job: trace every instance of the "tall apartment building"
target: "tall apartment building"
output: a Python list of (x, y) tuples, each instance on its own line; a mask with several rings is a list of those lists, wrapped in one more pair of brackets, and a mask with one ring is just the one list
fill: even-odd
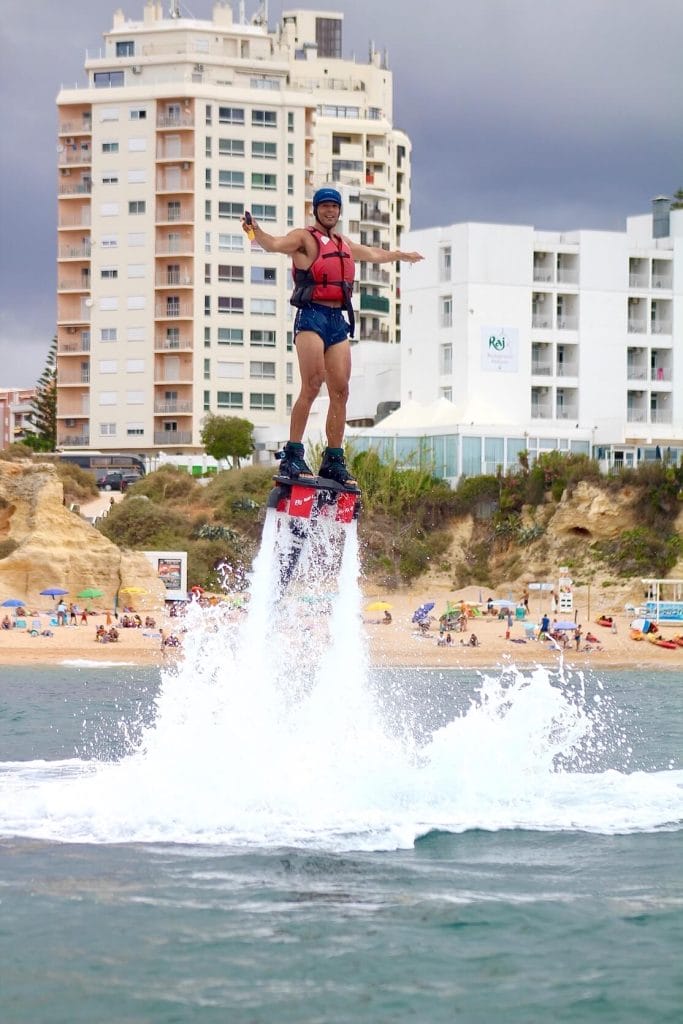
[(33, 402), (37, 393), (37, 388), (0, 388), (0, 451), (15, 442), (22, 441), (28, 432), (33, 431)]
[(667, 200), (657, 199), (651, 214), (628, 218), (625, 232), (581, 230), (564, 233), (539, 232), (530, 226), (466, 223), (412, 232), (403, 243), (427, 257), (407, 274), (402, 286), (401, 409), (355, 440), (356, 446), (373, 445), (404, 462), (420, 451), (433, 460), (440, 474), (452, 479), (514, 465), (522, 448), (535, 455), (548, 449), (592, 453), (608, 468), (666, 455), (677, 461), (683, 456), (683, 210), (670, 211)]
[[(289, 413), (298, 388), (288, 261), (249, 244), (241, 228), (242, 213), (249, 208), (265, 229), (280, 235), (311, 220), (310, 200), (316, 187), (330, 181), (345, 197), (341, 230), (355, 240), (393, 249), (410, 223), (410, 142), (393, 124), (392, 76), (378, 52), (371, 52), (367, 65), (342, 58), (342, 14), (314, 11), (286, 11), (272, 33), (261, 15), (236, 21), (229, 3), (215, 2), (210, 22), (181, 17), (176, 3), (166, 18), (158, 1), (147, 0), (142, 21), (130, 21), (117, 10), (100, 54), (85, 57), (86, 86), (61, 90), (58, 97), (58, 153), (57, 434), (59, 447), (179, 453), (200, 451), (201, 420), (208, 412), (248, 417), (257, 427), (256, 435), (286, 439)], [(360, 265), (356, 300), (359, 344), (397, 341), (400, 316), (396, 267)]]

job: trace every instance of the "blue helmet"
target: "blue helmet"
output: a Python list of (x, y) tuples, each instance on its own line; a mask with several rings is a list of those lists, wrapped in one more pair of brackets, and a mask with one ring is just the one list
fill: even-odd
[(336, 204), (341, 208), (342, 204), (341, 194), (336, 189), (328, 187), (322, 187), (315, 192), (312, 202), (314, 214), (316, 213), (317, 207), (320, 203), (328, 202), (332, 202)]

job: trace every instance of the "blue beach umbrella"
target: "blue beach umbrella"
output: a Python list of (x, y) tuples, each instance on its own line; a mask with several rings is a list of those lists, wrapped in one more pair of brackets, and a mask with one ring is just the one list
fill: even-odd
[(62, 588), (56, 587), (52, 587), (40, 591), (40, 596), (62, 596), (68, 593), (68, 591)]
[(22, 607), (26, 604), (24, 601), (16, 599), (8, 599), (3, 601), (0, 607), (6, 607), (15, 608)]
[(577, 628), (577, 623), (570, 621), (563, 621), (555, 624), (552, 628), (559, 630), (573, 630)]

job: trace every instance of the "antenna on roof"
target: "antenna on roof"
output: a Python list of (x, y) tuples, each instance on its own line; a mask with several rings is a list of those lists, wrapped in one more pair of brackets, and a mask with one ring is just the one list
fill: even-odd
[(171, 0), (169, 12), (171, 18), (175, 19), (179, 19), (181, 17), (180, 10), (180, 0)]

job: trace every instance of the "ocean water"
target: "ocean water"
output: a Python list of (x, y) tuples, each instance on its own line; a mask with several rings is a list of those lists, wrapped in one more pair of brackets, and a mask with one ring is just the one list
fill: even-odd
[(614, 1022), (618, 1024), (679, 1024), (683, 995), (683, 680), (668, 672), (491, 669), (485, 672), (370, 669), (359, 626), (358, 560), (355, 533), (316, 580), (305, 563), (284, 602), (276, 603), (281, 525), (272, 521), (253, 575), (249, 611), (190, 610), (183, 662), (162, 672), (115, 665), (0, 669), (0, 1020), (5, 1024), (214, 1024), (325, 1024)]

